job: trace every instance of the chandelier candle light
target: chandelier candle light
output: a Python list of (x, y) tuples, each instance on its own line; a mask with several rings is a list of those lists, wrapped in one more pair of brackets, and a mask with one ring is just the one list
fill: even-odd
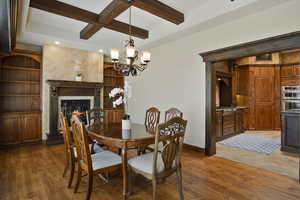
[[(134, 40), (132, 39), (132, 35), (131, 31), (132, 27), (131, 20), (131, 6), (129, 9), (129, 40), (125, 41), (125, 48), (126, 48), (124, 57), (121, 60), (120, 57), (119, 50), (117, 49), (111, 49), (111, 59), (114, 65), (114, 69), (119, 72), (126, 76), (133, 75), (131, 76), (136, 76), (138, 75), (138, 71), (141, 72), (145, 70), (151, 58), (151, 53), (147, 51), (142, 52), (141, 58), (139, 54), (139, 52), (135, 47)], [(131, 3), (132, 0), (127, 1)]]

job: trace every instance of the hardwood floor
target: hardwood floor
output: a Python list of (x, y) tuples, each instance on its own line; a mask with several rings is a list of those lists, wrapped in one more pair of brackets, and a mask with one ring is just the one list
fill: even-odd
[[(287, 200), (300, 199), (300, 185), (296, 180), (264, 170), (220, 158), (216, 157), (204, 157), (201, 153), (190, 150), (185, 150), (182, 157), (183, 163), (183, 182), (185, 199), (190, 200), (220, 200), (224, 199), (237, 200), (251, 200), (256, 199), (265, 200)], [(67, 189), (67, 177), (62, 179), (62, 175), (64, 164), (64, 156), (63, 145), (51, 146), (37, 145), (8, 150), (0, 150), (0, 200), (25, 200), (29, 199), (38, 200), (65, 200), (70, 199), (75, 200), (84, 199), (87, 188), (86, 176), (84, 177), (78, 193), (74, 194), (73, 189)], [(94, 179), (94, 189), (91, 199), (112, 200), (122, 199), (122, 178), (119, 176), (114, 176), (107, 185), (101, 180), (97, 178)], [(135, 181), (134, 190), (134, 194), (128, 199), (137, 200), (148, 200), (152, 199), (152, 188), (151, 183), (142, 177), (138, 176)], [(178, 199), (178, 194), (176, 190), (176, 176), (174, 175), (158, 187), (158, 199), (165, 200)]]

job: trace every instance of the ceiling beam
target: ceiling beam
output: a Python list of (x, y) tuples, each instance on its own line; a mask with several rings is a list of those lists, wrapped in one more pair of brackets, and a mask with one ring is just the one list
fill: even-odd
[[(95, 13), (76, 7), (59, 1), (53, 0), (31, 0), (30, 3), (30, 7), (39, 9), (48, 12), (52, 13), (77, 20), (91, 24), (102, 26), (103, 24), (99, 23), (99, 15)], [(123, 33), (128, 35), (129, 33), (129, 25), (125, 23), (115, 20), (113, 20), (109, 23), (104, 25), (104, 27), (118, 32)], [(149, 32), (146, 30), (138, 27), (132, 26), (132, 35), (135, 37), (143, 39), (147, 39), (149, 36)]]
[[(184, 14), (165, 4), (157, 0), (134, 0), (134, 1), (133, 5), (136, 7), (146, 11), (154, 15), (164, 19), (178, 25), (184, 22)], [(122, 0), (125, 1), (129, 1), (127, 0)]]
[(102, 28), (103, 28), (105, 24), (108, 24), (118, 16), (126, 10), (131, 6), (131, 5), (132, 4), (122, 0), (113, 0), (99, 15), (98, 17), (98, 21), (100, 25), (90, 24), (87, 25), (80, 33), (80, 38), (83, 39), (88, 39), (92, 36)]

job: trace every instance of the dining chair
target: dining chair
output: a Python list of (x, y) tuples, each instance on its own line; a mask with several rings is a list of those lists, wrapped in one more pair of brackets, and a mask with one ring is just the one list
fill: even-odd
[(153, 107), (151, 108), (150, 108), (146, 111), (145, 122), (145, 126), (147, 131), (153, 133), (155, 133), (156, 128), (159, 123), (160, 116), (160, 112), (157, 108)]
[[(75, 167), (77, 160), (77, 150), (75, 146), (74, 141), (73, 134), (69, 127), (67, 118), (66, 118), (62, 112), (59, 113), (60, 130), (63, 136), (64, 140), (65, 149), (66, 161), (64, 170), (63, 175), (64, 178), (69, 168), (71, 167), (70, 175), (68, 183), (68, 187), (70, 188), (71, 187), (74, 175)], [(97, 145), (89, 144), (89, 148), (92, 153), (98, 153), (102, 151), (104, 151), (101, 147)]]
[(76, 159), (76, 155), (74, 149), (73, 140), (72, 138), (70, 129), (69, 129), (67, 124), (68, 124), (66, 117), (64, 116), (62, 112), (60, 112), (59, 117), (60, 126), (60, 130), (63, 135), (64, 141), (65, 150), (66, 160), (65, 166), (63, 174), (63, 176), (64, 178), (66, 174), (68, 169), (71, 167), (70, 177), (68, 183), (68, 187), (71, 187), (72, 182), (74, 175), (75, 165)]
[(104, 123), (105, 121), (105, 113), (103, 109), (99, 107), (96, 107), (92, 109), (87, 111), (87, 117), (88, 125), (91, 125), (95, 123)]
[[(130, 176), (129, 180), (132, 180), (133, 173), (141, 174), (148, 179), (152, 180), (153, 190), (153, 200), (157, 200), (157, 192), (156, 194), (157, 183), (159, 180), (163, 180), (176, 172), (178, 184), (177, 187), (179, 194), (181, 200), (185, 199), (184, 198), (182, 187), (182, 179), (181, 162), (180, 160), (187, 122), (187, 121), (179, 117), (175, 117), (165, 123), (159, 125), (156, 131), (154, 152), (148, 153), (134, 157), (128, 160), (129, 169), (128, 167)], [(162, 142), (164, 148), (160, 149), (159, 146)], [(132, 183), (129, 185), (132, 187)]]
[(105, 150), (95, 154), (91, 154), (89, 148), (89, 143), (87, 131), (85, 127), (81, 121), (80, 121), (76, 115), (73, 114), (71, 124), (72, 122), (72, 129), (74, 133), (74, 139), (77, 151), (77, 156), (78, 174), (76, 183), (74, 193), (77, 193), (81, 180), (83, 171), (88, 177), (88, 191), (86, 196), (86, 200), (89, 200), (91, 196), (93, 184), (93, 175), (100, 175), (106, 173), (112, 172), (116, 170), (121, 167), (121, 157), (113, 152)]
[(175, 117), (178, 117), (183, 118), (183, 114), (179, 109), (175, 108), (172, 108), (168, 109), (165, 113), (165, 122), (166, 122)]

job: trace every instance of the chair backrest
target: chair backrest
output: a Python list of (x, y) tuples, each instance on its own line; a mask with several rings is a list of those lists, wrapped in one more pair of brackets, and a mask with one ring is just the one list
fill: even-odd
[(175, 108), (172, 108), (168, 109), (165, 113), (165, 122), (166, 122), (175, 117), (178, 117), (183, 118), (183, 114), (179, 109)]
[(92, 109), (87, 111), (88, 124), (91, 125), (94, 123), (104, 123), (105, 121), (105, 113), (103, 109), (99, 107), (96, 107)]
[(147, 131), (153, 133), (155, 133), (157, 126), (159, 123), (160, 116), (160, 112), (157, 108), (153, 107), (151, 108), (150, 108), (146, 111), (145, 122), (145, 126)]
[[(184, 139), (186, 127), (187, 125), (187, 121), (179, 117), (175, 117), (168, 121), (168, 122), (160, 124), (157, 129), (156, 132), (155, 141), (153, 169), (153, 174), (157, 174), (157, 166), (158, 154), (160, 153), (163, 161), (164, 167), (164, 171), (160, 173), (164, 173), (168, 175), (171, 175), (171, 173), (167, 173), (167, 171), (171, 171), (179, 167), (180, 167), (180, 162), (182, 147)], [(159, 149), (159, 144), (162, 143), (163, 147)]]
[(59, 115), (59, 128), (61, 132), (63, 135), (64, 139), (64, 143), (67, 151), (69, 151), (72, 147), (73, 143), (73, 139), (72, 134), (69, 127), (67, 118), (66, 118), (62, 112), (60, 112)]
[(92, 171), (92, 167), (91, 154), (89, 148), (89, 140), (86, 129), (84, 125), (80, 120), (77, 115), (72, 115), (71, 123), (72, 125), (73, 135), (75, 143), (77, 154), (77, 158), (82, 168), (88, 171)]

